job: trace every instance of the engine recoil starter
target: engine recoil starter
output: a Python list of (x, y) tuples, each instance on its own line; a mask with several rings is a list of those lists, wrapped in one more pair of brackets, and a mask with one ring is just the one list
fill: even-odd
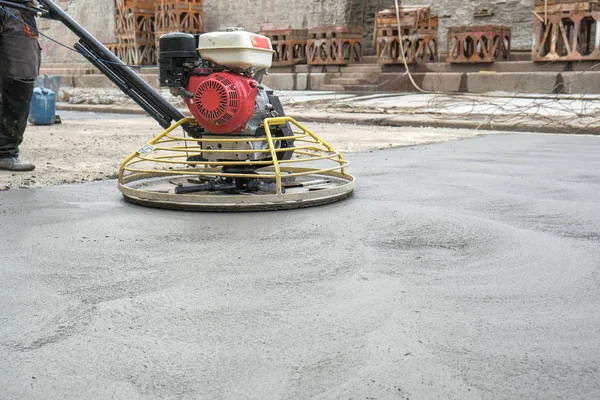
[(187, 90), (193, 94), (193, 98), (186, 98), (187, 106), (194, 117), (208, 132), (222, 134), (229, 134), (242, 132), (253, 115), (258, 88), (258, 84), (254, 79), (236, 74), (224, 72), (219, 72), (204, 76), (192, 76), (189, 81)]

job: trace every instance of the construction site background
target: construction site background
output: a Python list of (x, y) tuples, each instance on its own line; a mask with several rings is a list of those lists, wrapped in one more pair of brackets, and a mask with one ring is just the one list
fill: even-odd
[[(279, 27), (308, 28), (325, 25), (346, 25), (361, 26), (364, 31), (365, 48), (368, 55), (374, 48), (374, 37), (375, 17), (377, 10), (394, 7), (394, 2), (389, 0), (341, 0), (292, 2), (281, 0), (263, 0), (255, 2), (224, 0), (203, 0), (206, 31), (218, 30), (231, 26), (242, 26), (251, 31), (259, 31), (264, 24), (271, 24)], [(513, 48), (519, 50), (529, 50), (531, 46), (531, 32), (533, 0), (509, 0), (500, 2), (469, 0), (441, 0), (431, 3), (432, 12), (440, 16), (440, 37), (444, 37), (449, 26), (493, 24), (510, 25), (513, 30)], [(56, 2), (103, 43), (115, 43), (114, 0), (60, 0)], [(48, 40), (42, 38), (41, 42), (44, 50), (44, 63), (85, 63), (84, 58)], [(51, 37), (59, 39), (67, 45), (73, 45), (77, 39), (65, 27), (55, 22), (40, 20), (40, 27), (44, 33)], [(417, 0), (405, 0), (400, 3), (406, 5), (424, 4), (428, 2)]]
[[(250, 31), (294, 28), (293, 32), (308, 32), (304, 42), (312, 30), (337, 39), (313, 39), (312, 55), (322, 54), (321, 49), (331, 49), (333, 42), (338, 48), (361, 40), (363, 55), (340, 61), (330, 54), (323, 60), (308, 59), (311, 54), (309, 38), (306, 52), (298, 60), (280, 58), (263, 81), (275, 90), (292, 91), (316, 90), (337, 93), (426, 92), (443, 95), (451, 93), (505, 93), (536, 95), (586, 95), (600, 93), (600, 50), (597, 41), (595, 16), (599, 16), (597, 0), (582, 2), (574, 0), (540, 0), (493, 2), (442, 0), (425, 7), (428, 11), (423, 21), (435, 20), (435, 30), (424, 32), (419, 21), (410, 32), (411, 48), (414, 53), (421, 38), (435, 39), (435, 45), (428, 49), (432, 59), (413, 54), (406, 69), (397, 44), (395, 50), (386, 49), (380, 30), (375, 31), (378, 10), (391, 9), (386, 40), (394, 39), (395, 9), (393, 0), (375, 0), (315, 1), (290, 3), (277, 0), (253, 2), (193, 0), (203, 8), (203, 30), (210, 31), (243, 24)], [(105, 97), (72, 94), (114, 88), (108, 79), (84, 61), (83, 57), (47, 39), (41, 39), (44, 50), (43, 74), (60, 77), (62, 88), (69, 91), (69, 96), (59, 92), (59, 98), (72, 104), (114, 104), (114, 96)], [(118, 4), (138, 4), (137, 0), (101, 0), (93, 1), (59, 1), (61, 6), (101, 41), (110, 45), (119, 41)], [(70, 46), (76, 39), (59, 25), (50, 21), (41, 21), (43, 32)], [(149, 83), (158, 88), (158, 68), (151, 62), (137, 70)], [(480, 51), (492, 40), (480, 38), (482, 34), (490, 38), (500, 35), (499, 47), (496, 42), (488, 51)], [(454, 47), (447, 32), (455, 32), (461, 39), (461, 46)], [(406, 9), (424, 8), (409, 6), (421, 1), (400, 1)], [(355, 27), (362, 28), (362, 39), (357, 39)], [(124, 60), (131, 64), (138, 64), (135, 60)], [(479, 54), (486, 59), (474, 60)], [(455, 59), (449, 59), (456, 48)], [(327, 26), (321, 31), (314, 28)], [(138, 2), (157, 3), (150, 0)]]

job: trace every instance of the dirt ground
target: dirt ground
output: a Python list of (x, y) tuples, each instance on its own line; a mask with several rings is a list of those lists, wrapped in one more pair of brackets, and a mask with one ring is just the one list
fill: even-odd
[[(35, 163), (37, 167), (35, 171), (17, 173), (6, 171), (0, 171), (0, 190), (23, 188), (31, 188), (70, 183), (110, 179), (116, 178), (120, 163), (125, 157), (138, 149), (150, 139), (162, 132), (160, 127), (152, 118), (141, 116), (91, 115), (85, 116), (75, 113), (61, 115), (63, 123), (59, 125), (47, 126), (28, 126), (21, 150), (22, 159)], [(448, 129), (428, 129), (317, 123), (304, 124), (342, 152), (357, 152), (383, 148), (417, 145), (473, 137), (491, 132)]]

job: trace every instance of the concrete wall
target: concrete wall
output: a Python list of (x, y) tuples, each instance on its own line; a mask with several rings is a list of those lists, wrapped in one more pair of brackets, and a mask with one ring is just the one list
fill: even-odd
[[(532, 45), (533, 14), (534, 0), (440, 0), (425, 2), (421, 0), (403, 0), (402, 4), (408, 5), (431, 4), (433, 12), (440, 17), (440, 27), (439, 32), (441, 49), (446, 50), (447, 28), (452, 26), (473, 25), (506, 25), (512, 27), (512, 41), (513, 49), (524, 50), (530, 50)], [(475, 17), (474, 14), (481, 9), (486, 9), (494, 16), (486, 17)], [(392, 1), (386, 1), (390, 6), (395, 3)]]
[[(324, 25), (347, 25), (349, 20), (349, 13), (348, 0), (322, 0), (300, 1), (278, 0), (225, 0), (205, 0), (204, 4), (206, 29), (210, 31), (217, 30), (232, 26), (241, 26), (250, 31), (259, 31), (262, 25), (271, 24), (280, 27), (307, 28)], [(114, 42), (114, 0), (65, 0), (57, 2), (64, 9), (102, 42), (107, 43)], [(41, 43), (44, 50), (44, 63), (85, 62), (83, 58), (46, 39), (42, 39)], [(40, 25), (44, 33), (71, 46), (76, 42), (76, 38), (58, 23), (41, 20)]]
[[(452, 26), (473, 25), (506, 25), (512, 27), (513, 43), (513, 49), (526, 50), (531, 49), (533, 18), (532, 13), (534, 0), (501, 0), (497, 1), (487, 0), (438, 0), (434, 1), (412, 0), (401, 0), (400, 5), (415, 5), (430, 4), (434, 13), (440, 17), (440, 27), (439, 31), (440, 45), (440, 50), (444, 51), (446, 47), (447, 29)], [(363, 26), (364, 30), (365, 47), (367, 54), (372, 54), (375, 42), (373, 36), (377, 11), (396, 8), (393, 0), (349, 0), (350, 12), (350, 24)], [(492, 16), (486, 17), (475, 17), (474, 14), (481, 9), (487, 9)]]
[[(323, 25), (354, 25), (363, 26), (365, 30), (364, 36), (366, 54), (371, 54), (373, 50), (375, 17), (377, 10), (394, 7), (394, 0), (306, 0), (302, 1), (278, 0), (205, 0), (204, 6), (206, 27), (208, 31), (221, 29), (230, 26), (242, 26), (251, 31), (258, 31), (262, 25), (272, 24), (278, 27), (308, 28)], [(511, 26), (513, 30), (513, 48), (527, 50), (531, 49), (533, 0), (436, 0), (430, 1), (433, 11), (440, 16), (440, 48), (445, 51), (448, 26), (498, 24)], [(87, 29), (105, 43), (114, 42), (114, 11), (113, 0), (63, 0), (57, 2)], [(43, 38), (44, 63), (73, 62), (85, 62), (81, 57)], [(70, 45), (75, 43), (75, 37), (56, 22), (40, 21), (40, 26), (46, 34)], [(481, 9), (486, 9), (495, 15), (489, 17), (474, 17), (475, 12)], [(429, 3), (422, 0), (403, 0), (400, 4), (411, 5)]]
[(272, 24), (278, 27), (309, 28), (324, 25), (348, 24), (348, 0), (234, 0), (204, 0), (205, 24), (208, 30), (216, 30), (231, 26), (241, 26), (250, 31), (258, 31), (263, 24)]
[[(56, 2), (77, 21), (91, 33), (104, 43), (110, 43), (115, 41), (114, 32), (114, 4), (113, 0), (66, 0)], [(43, 50), (43, 60), (44, 64), (53, 63), (73, 63), (78, 62), (85, 63), (86, 61), (83, 57), (45, 38), (39, 39)], [(45, 34), (67, 45), (72, 46), (76, 43), (77, 38), (61, 24), (55, 21), (40, 19), (38, 23), (40, 30)]]
[(380, 0), (350, 0), (349, 3), (350, 12), (349, 25), (364, 27), (363, 28), (364, 50), (366, 55), (375, 54), (375, 45), (376, 41), (374, 36), (376, 17), (376, 12), (386, 7), (383, 7)]

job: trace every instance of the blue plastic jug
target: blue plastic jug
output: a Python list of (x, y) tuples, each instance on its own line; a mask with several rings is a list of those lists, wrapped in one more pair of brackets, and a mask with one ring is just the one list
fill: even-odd
[(36, 87), (34, 90), (30, 108), (29, 122), (35, 125), (50, 125), (55, 123), (56, 113), (56, 96), (54, 92), (48, 89)]

